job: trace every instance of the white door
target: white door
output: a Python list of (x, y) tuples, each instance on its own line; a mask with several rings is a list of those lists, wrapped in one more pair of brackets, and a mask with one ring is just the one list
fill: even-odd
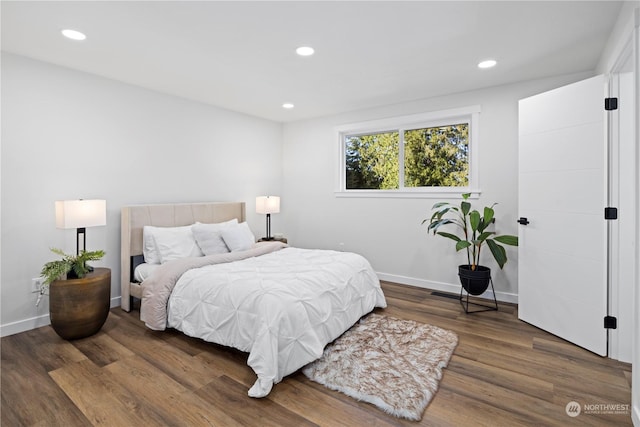
[(519, 225), (518, 277), (519, 281), (519, 315), (520, 319), (603, 356), (607, 354), (607, 334), (604, 328), (604, 318), (607, 312), (607, 225), (604, 217), (607, 195), (606, 113), (604, 109), (604, 77), (598, 76), (519, 101), (519, 216), (527, 219), (529, 223)]

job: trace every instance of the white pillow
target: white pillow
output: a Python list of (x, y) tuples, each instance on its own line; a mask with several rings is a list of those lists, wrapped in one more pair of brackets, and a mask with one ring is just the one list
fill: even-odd
[(221, 230), (225, 227), (239, 224), (237, 219), (232, 219), (232, 220), (220, 223), (209, 224), (197, 223), (191, 226), (194, 237), (198, 245), (204, 254), (205, 255), (209, 255), (230, 252), (222, 237)]
[(243, 223), (222, 228), (221, 233), (223, 239), (228, 248), (233, 252), (246, 250), (251, 248), (255, 242), (255, 237), (246, 222), (241, 222)]
[[(143, 229), (143, 236), (151, 237), (154, 242), (157, 253), (152, 256), (159, 255), (160, 263), (165, 263), (172, 260), (189, 257), (195, 257), (204, 256), (196, 242), (191, 229), (191, 225), (179, 227), (161, 227), (145, 226)], [(148, 262), (146, 256), (144, 262)], [(152, 262), (156, 264), (159, 262)]]
[(142, 263), (137, 266), (134, 271), (134, 281), (141, 283), (149, 277), (154, 273), (156, 269), (160, 268), (160, 265), (154, 264)]
[(156, 246), (155, 239), (154, 241), (153, 235), (154, 231), (159, 227), (147, 226), (143, 226), (143, 254), (145, 263), (150, 264), (161, 264), (161, 258)]

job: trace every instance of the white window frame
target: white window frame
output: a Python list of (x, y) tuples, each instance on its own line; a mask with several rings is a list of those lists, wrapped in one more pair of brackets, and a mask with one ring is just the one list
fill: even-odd
[[(479, 117), (481, 110), (479, 105), (471, 106), (426, 113), (416, 114), (363, 122), (344, 125), (335, 128), (337, 135), (339, 150), (339, 164), (337, 182), (338, 187), (334, 194), (338, 197), (381, 197), (404, 198), (428, 198), (459, 197), (463, 193), (471, 193), (471, 198), (478, 198), (480, 194), (478, 165), (479, 151)], [(465, 187), (404, 187), (404, 138), (403, 131), (407, 130), (451, 125), (460, 123), (469, 123), (469, 185)], [(346, 189), (346, 157), (345, 136), (389, 132), (399, 130), (399, 185), (400, 189), (380, 189), (354, 190)]]

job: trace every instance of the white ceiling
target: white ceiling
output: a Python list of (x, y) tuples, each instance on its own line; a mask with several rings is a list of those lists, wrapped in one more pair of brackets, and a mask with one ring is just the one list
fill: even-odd
[[(248, 2), (188, 1), (1, 1), (2, 50), (264, 118), (284, 122), (397, 103), (513, 82), (595, 69), (623, 2), (611, 1), (505, 1), (417, 1), (407, 2), (357, 1), (353, 2), (321, 1)], [(87, 39), (81, 42), (66, 40), (59, 32), (66, 27), (85, 32)], [(491, 70), (479, 70), (475, 65), (485, 58), (495, 58), (499, 64)], [(294, 48), (304, 45), (315, 47), (315, 56), (297, 57)], [(295, 103), (295, 109), (285, 111), (281, 106), (285, 102)]]

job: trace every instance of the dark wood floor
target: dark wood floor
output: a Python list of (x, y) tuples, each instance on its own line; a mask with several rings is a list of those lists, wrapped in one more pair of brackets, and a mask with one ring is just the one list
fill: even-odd
[(457, 300), (433, 295), (427, 290), (388, 283), (382, 283), (390, 307), (378, 311), (391, 316), (433, 324), (457, 332), (459, 344), (444, 374), (439, 390), (419, 423), (393, 418), (369, 404), (359, 402), (310, 381), (299, 372), (287, 377), (264, 399), (250, 399), (246, 393), (256, 377), (246, 365), (246, 354), (187, 337), (175, 331), (157, 332), (146, 329), (139, 319), (139, 311), (126, 313), (118, 308), (112, 310), (101, 332), (86, 339), (69, 342), (61, 340), (49, 326), (1, 339), (1, 426), (234, 426), (300, 426), (304, 425), (347, 426), (417, 425), (426, 426), (567, 426), (618, 426), (631, 425), (630, 414), (583, 413), (572, 419), (564, 411), (568, 402), (577, 401), (583, 405), (630, 404), (631, 366), (599, 357), (517, 320), (516, 306), (501, 304), (500, 311), (465, 315)]

